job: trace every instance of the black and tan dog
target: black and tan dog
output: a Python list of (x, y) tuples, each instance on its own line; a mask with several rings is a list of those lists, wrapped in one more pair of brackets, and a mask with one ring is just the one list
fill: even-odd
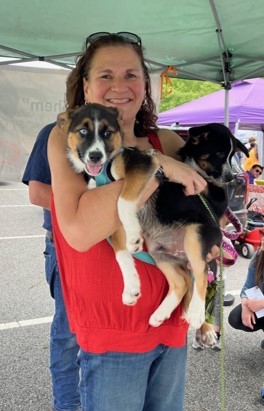
[[(223, 215), (227, 206), (227, 198), (223, 181), (231, 180), (231, 159), (237, 150), (248, 155), (247, 148), (234, 137), (227, 127), (215, 123), (204, 126), (191, 128), (189, 132), (189, 138), (183, 148), (178, 153), (184, 161), (192, 166), (207, 180), (208, 184), (202, 195), (185, 196), (181, 184), (165, 181), (137, 212), (138, 204), (146, 185), (159, 169), (158, 157), (153, 149), (144, 153), (136, 149), (122, 148), (122, 128), (120, 123), (118, 110), (95, 104), (90, 104), (58, 116), (58, 124), (68, 135), (68, 156), (75, 170), (79, 173), (84, 172), (93, 177), (102, 173), (115, 180), (124, 179), (123, 189), (118, 201), (118, 213), (123, 226), (110, 238), (124, 279), (124, 291), (122, 297), (124, 304), (133, 305), (140, 296), (140, 282), (131, 253), (141, 250), (143, 241), (145, 241), (149, 253), (168, 280), (169, 288), (167, 296), (150, 318), (149, 322), (153, 326), (158, 326), (167, 319), (185, 296), (185, 318), (196, 329), (204, 325), (205, 313), (205, 300), (207, 284), (207, 256), (214, 245), (220, 247), (222, 240), (222, 233), (219, 227), (219, 220)], [(191, 265), (194, 279), (192, 286), (189, 268)], [(202, 333), (206, 334), (209, 330), (206, 326)]]

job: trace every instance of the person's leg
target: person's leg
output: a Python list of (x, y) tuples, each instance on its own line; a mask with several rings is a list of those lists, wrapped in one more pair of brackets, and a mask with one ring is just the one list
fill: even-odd
[(57, 411), (74, 411), (80, 408), (80, 396), (78, 387), (79, 381), (79, 368), (77, 364), (77, 356), (79, 351), (79, 347), (76, 341), (75, 335), (70, 332), (66, 311), (63, 298), (59, 273), (57, 263), (54, 244), (52, 240), (46, 238), (46, 248), (44, 254), (46, 259), (45, 264), (46, 278), (50, 288), (51, 295), (55, 300), (55, 312), (51, 326), (50, 339), (50, 369), (52, 380), (54, 403), (54, 409)]
[[(225, 290), (225, 281), (223, 278), (222, 282), (222, 286), (219, 280), (217, 283), (217, 290), (215, 298), (214, 305), (213, 313), (214, 321), (213, 328), (216, 334), (216, 339), (217, 339), (216, 343), (212, 348), (217, 351), (222, 349), (221, 348), (221, 314), (223, 314), (223, 308), (221, 302), (223, 301)], [(223, 298), (221, 300), (221, 291), (222, 293)]]
[(177, 348), (171, 348), (164, 346), (160, 346), (160, 351), (159, 355), (153, 363), (150, 370), (149, 381), (147, 388), (145, 403), (143, 411), (183, 411), (184, 407), (185, 384), (186, 368), (186, 355), (187, 347)]
[(242, 307), (240, 303), (239, 305), (234, 308), (230, 313), (228, 317), (228, 321), (229, 323), (233, 328), (247, 332), (252, 332), (264, 329), (264, 321), (263, 317), (259, 319), (255, 316), (256, 322), (253, 329), (250, 328), (245, 326), (242, 322), (241, 316), (242, 312)]
[[(143, 410), (160, 411), (183, 411), (184, 383), (186, 356), (186, 347), (178, 349), (171, 349), (160, 345), (153, 350), (141, 354), (110, 352), (102, 354), (92, 354), (80, 350), (79, 361), (81, 372), (80, 388), (82, 407), (82, 411), (106, 411), (110, 410), (119, 411), (139, 411)], [(143, 408), (146, 400), (146, 406), (150, 408)], [(154, 391), (159, 390), (159, 395)], [(148, 390), (148, 383), (150, 386)]]

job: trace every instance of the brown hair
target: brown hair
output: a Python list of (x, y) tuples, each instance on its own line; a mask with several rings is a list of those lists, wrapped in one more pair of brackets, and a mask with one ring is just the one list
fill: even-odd
[(135, 134), (137, 137), (144, 136), (150, 131), (152, 130), (156, 131), (158, 128), (156, 124), (157, 118), (155, 111), (155, 105), (151, 95), (151, 88), (149, 72), (144, 60), (143, 49), (140, 45), (128, 42), (126, 39), (116, 34), (110, 34), (101, 37), (90, 44), (86, 51), (81, 54), (77, 59), (76, 66), (69, 75), (66, 82), (66, 105), (67, 109), (72, 109), (85, 103), (85, 98), (83, 90), (83, 78), (88, 79), (92, 61), (97, 51), (101, 48), (109, 46), (124, 46), (133, 48), (140, 60), (145, 77), (146, 91), (146, 95), (140, 109), (137, 114), (134, 129)]

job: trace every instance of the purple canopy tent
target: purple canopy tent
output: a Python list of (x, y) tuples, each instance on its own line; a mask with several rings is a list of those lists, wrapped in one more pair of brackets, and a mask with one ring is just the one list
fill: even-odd
[[(259, 77), (254, 79), (242, 80), (233, 84), (232, 88), (228, 91), (229, 97), (229, 127), (234, 130), (236, 122), (239, 122), (239, 128), (244, 128), (259, 130), (264, 130), (264, 80)], [(159, 114), (158, 119), (158, 123), (160, 126), (164, 125), (168, 126), (177, 123), (181, 126), (192, 126), (214, 122), (226, 124), (225, 108), (226, 100), (226, 90), (221, 90), (192, 101)]]

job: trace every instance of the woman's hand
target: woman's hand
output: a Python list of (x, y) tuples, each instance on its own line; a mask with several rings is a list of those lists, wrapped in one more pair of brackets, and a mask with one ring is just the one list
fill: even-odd
[(204, 190), (207, 184), (206, 180), (201, 176), (190, 166), (186, 164), (164, 155), (160, 155), (160, 163), (164, 171), (165, 176), (171, 181), (173, 182), (182, 184), (184, 187), (184, 191), (185, 195), (193, 195), (198, 194)]
[(244, 303), (245, 306), (250, 310), (255, 313), (255, 312), (260, 310), (264, 308), (264, 300), (258, 299), (247, 299)]
[(254, 324), (256, 324), (256, 321), (254, 312), (248, 307), (248, 303), (250, 300), (243, 298), (241, 303), (242, 307), (241, 319), (243, 324), (247, 327), (251, 329), (254, 329)]

